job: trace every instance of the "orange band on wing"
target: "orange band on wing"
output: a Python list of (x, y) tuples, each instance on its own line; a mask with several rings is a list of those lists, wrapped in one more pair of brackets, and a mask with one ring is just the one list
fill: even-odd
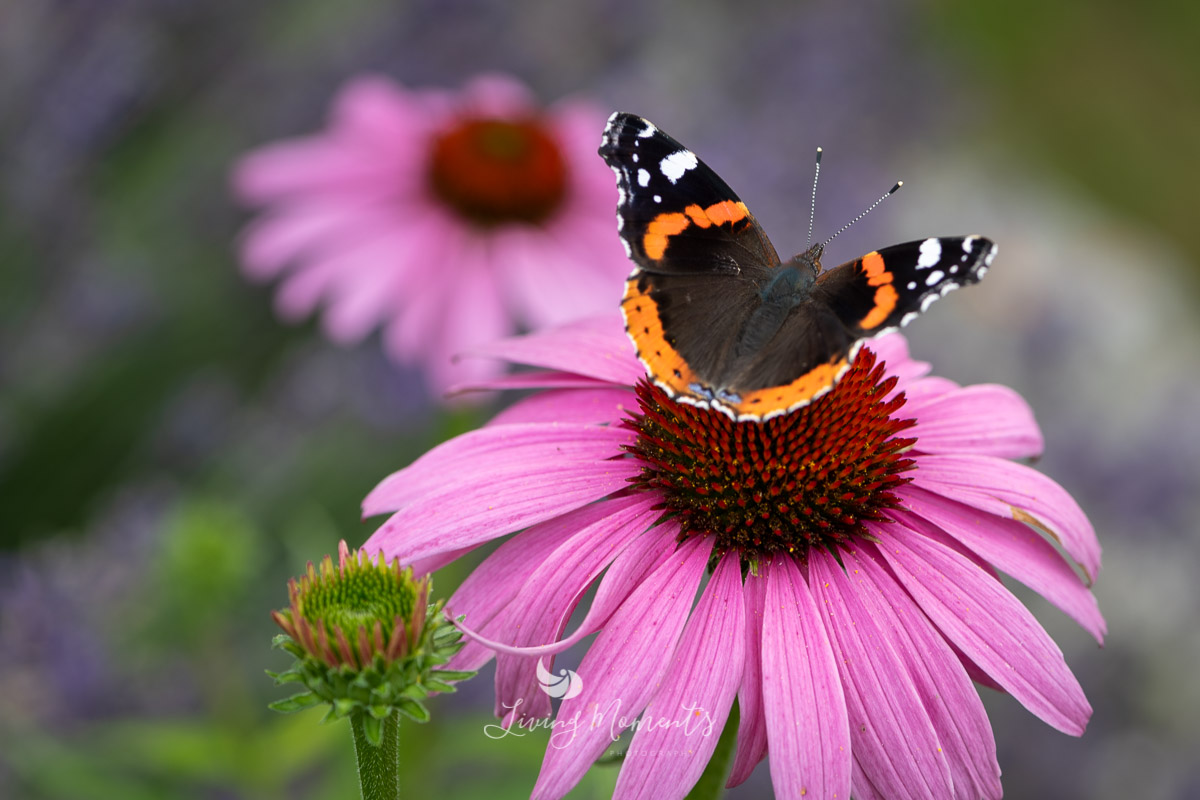
[(711, 205), (705, 209), (705, 213), (713, 224), (720, 225), (737, 223), (747, 218), (749, 214), (747, 207), (741, 201), (735, 202), (726, 200)]
[(671, 237), (680, 234), (692, 224), (704, 230), (714, 225), (733, 224), (748, 218), (749, 213), (743, 202), (721, 201), (705, 208), (695, 204), (687, 206), (683, 213), (677, 212), (660, 213), (650, 221), (643, 236), (642, 247), (647, 257), (653, 260), (660, 260), (664, 257)]
[(861, 259), (862, 268), (868, 279), (868, 284), (874, 286), (879, 286), (893, 281), (893, 274), (886, 269), (883, 257), (877, 252), (871, 252)]
[(627, 332), (633, 341), (639, 358), (647, 368), (656, 382), (674, 396), (693, 393), (688, 387), (697, 381), (697, 377), (683, 358), (667, 341), (656, 302), (639, 288), (639, 273), (635, 272), (627, 281), (622, 306)]
[(861, 329), (868, 330), (881, 326), (896, 307), (899, 297), (898, 292), (892, 284), (894, 277), (893, 273), (887, 270), (883, 257), (877, 252), (872, 252), (861, 258), (861, 266), (867, 278), (868, 285), (877, 287), (873, 298), (874, 306), (858, 323)]
[(689, 224), (688, 218), (682, 213), (674, 212), (660, 214), (650, 221), (643, 239), (643, 248), (647, 256), (654, 260), (660, 260), (665, 253), (669, 238), (685, 230)]
[(785, 386), (771, 387), (744, 394), (741, 403), (728, 405), (739, 414), (749, 414), (761, 418), (773, 412), (784, 411), (797, 405), (809, 402), (818, 394), (831, 387), (847, 364), (846, 358), (837, 361), (819, 365)]

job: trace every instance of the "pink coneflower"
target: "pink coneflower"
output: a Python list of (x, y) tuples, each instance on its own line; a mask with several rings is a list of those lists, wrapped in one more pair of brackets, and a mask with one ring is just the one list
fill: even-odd
[(289, 318), (303, 317), (323, 304), (322, 323), (331, 339), (353, 343), (383, 325), (385, 347), (399, 362), (424, 364), (431, 389), (439, 392), (452, 383), (495, 373), (495, 361), (451, 362), (454, 355), (477, 344), (514, 333), (518, 327), (536, 328), (615, 307), (629, 263), (610, 229), (616, 193), (609, 170), (595, 157), (595, 132), (603, 125), (604, 113), (586, 102), (567, 100), (543, 110), (523, 86), (504, 76), (481, 76), (458, 92), (406, 89), (381, 76), (353, 79), (336, 96), (327, 130), (309, 137), (265, 146), (243, 157), (232, 174), (237, 195), (263, 212), (246, 230), (240, 250), (246, 273), (257, 281), (283, 277), (277, 297), (279, 312)]
[[(560, 704), (534, 798), (562, 798), (612, 742), (615, 734), (641, 716), (618, 779), (616, 797), (682, 798), (704, 770), (736, 696), (741, 716), (730, 786), (738, 784), (767, 753), (776, 796), (790, 798), (1000, 797), (1001, 787), (992, 731), (972, 680), (1006, 691), (1047, 724), (1072, 735), (1081, 734), (1092, 711), (1056, 644), (998, 578), (998, 570), (1032, 587), (1101, 640), (1106, 626), (1086, 582), (1038, 529), (1056, 540), (1090, 583), (1099, 570), (1100, 548), (1088, 519), (1061, 486), (1014, 460), (1038, 455), (1043, 441), (1027, 404), (1010, 389), (991, 385), (960, 387), (908, 358), (905, 339), (895, 334), (868, 343), (836, 388), (807, 407), (764, 423), (732, 421), (722, 413), (674, 403), (647, 381), (617, 320), (605, 318), (495, 344), (485, 354), (546, 370), (521, 376), (524, 384), (548, 387), (503, 411), (489, 426), (444, 443), (382, 482), (363, 502), (367, 515), (395, 512), (365, 545), (421, 569), (434, 569), (487, 540), (514, 533), (466, 579), (446, 607), (497, 652), (497, 712), (511, 725), (550, 715), (550, 699), (537, 685), (539, 662), (599, 630), (577, 670), (583, 691)], [(451, 667), (475, 670), (494, 652), (478, 640), (467, 644)], [(584, 591), (598, 581), (591, 607), (577, 631), (562, 635)]]

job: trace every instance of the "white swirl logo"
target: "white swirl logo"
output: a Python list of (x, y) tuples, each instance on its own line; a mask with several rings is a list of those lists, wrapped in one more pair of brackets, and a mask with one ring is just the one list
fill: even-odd
[(537, 663), (537, 677), (542, 690), (551, 697), (564, 700), (574, 698), (580, 694), (583, 687), (581, 678), (574, 671), (566, 669), (560, 669), (557, 677), (545, 668), (540, 658)]

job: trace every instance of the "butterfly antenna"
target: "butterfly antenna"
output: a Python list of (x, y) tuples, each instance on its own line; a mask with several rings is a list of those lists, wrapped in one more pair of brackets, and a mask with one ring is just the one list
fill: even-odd
[(821, 246), (822, 250), (838, 236), (854, 224), (863, 218), (882, 202), (901, 188), (903, 181), (898, 181), (894, 186), (855, 218), (845, 225), (822, 244)]
[(807, 250), (811, 243), (815, 216), (815, 204), (817, 185), (819, 178), (820, 166), (823, 150), (818, 146), (816, 151), (814, 180), (812, 190), (812, 197), (810, 209), (810, 224), (805, 247)]

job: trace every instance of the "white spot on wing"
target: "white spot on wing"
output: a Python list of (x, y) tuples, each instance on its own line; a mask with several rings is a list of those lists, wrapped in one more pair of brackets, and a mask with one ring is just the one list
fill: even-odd
[(653, 124), (646, 120), (642, 120), (646, 127), (637, 133), (638, 138), (648, 138), (652, 136), (657, 132), (657, 128)]
[(970, 235), (965, 237), (962, 244), (963, 253), (969, 254), (970, 253), (974, 243), (979, 237), (975, 235)]
[(926, 280), (926, 286), (933, 286), (945, 277), (945, 273), (940, 270), (935, 270), (929, 274)]
[(928, 268), (938, 263), (941, 258), (941, 245), (939, 240), (935, 238), (929, 238), (922, 242), (919, 249), (919, 256), (917, 266), (918, 269)]
[(696, 167), (698, 163), (696, 156), (688, 150), (680, 150), (662, 159), (660, 166), (661, 171), (673, 184), (687, 171)]
[(653, 199), (655, 203), (660, 203), (662, 202), (662, 198), (661, 196), (657, 194), (653, 196)]
[(911, 291), (916, 289), (917, 285), (918, 284), (914, 281), (910, 281), (907, 285), (907, 289)]
[(638, 168), (638, 182), (640, 186), (644, 187), (648, 186), (650, 179), (650, 174), (645, 168)]

